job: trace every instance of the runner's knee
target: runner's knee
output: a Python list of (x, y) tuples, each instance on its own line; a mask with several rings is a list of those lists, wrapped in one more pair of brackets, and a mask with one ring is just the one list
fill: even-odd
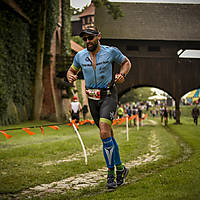
[(107, 124), (103, 122), (100, 122), (99, 127), (100, 125), (100, 135), (101, 139), (105, 139), (111, 136), (111, 129), (110, 125)]

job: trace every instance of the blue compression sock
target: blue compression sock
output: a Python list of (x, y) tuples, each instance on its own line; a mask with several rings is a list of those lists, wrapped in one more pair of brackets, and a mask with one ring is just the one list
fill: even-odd
[(121, 163), (120, 155), (119, 152), (119, 148), (117, 143), (114, 137), (112, 139), (114, 146), (114, 164), (116, 165), (120, 165)]
[(110, 168), (114, 168), (114, 146), (113, 141), (111, 137), (109, 137), (105, 139), (102, 139), (103, 145), (103, 149), (104, 157), (106, 161), (107, 167)]

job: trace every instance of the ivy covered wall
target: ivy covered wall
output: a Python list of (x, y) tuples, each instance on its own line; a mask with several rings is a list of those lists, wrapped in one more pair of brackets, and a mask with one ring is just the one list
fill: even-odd
[(5, 125), (10, 124), (30, 118), (31, 105), (32, 101), (32, 88), (31, 86), (33, 81), (32, 76), (33, 78), (34, 69), (32, 65), (34, 64), (34, 51), (31, 47), (30, 26), (28, 22), (26, 21), (10, 8), (4, 3), (0, 3), (0, 124)]
[[(27, 0), (25, 4), (23, 0), (15, 0), (22, 10), (24, 14), (30, 18), (31, 23), (21, 16), (9, 6), (1, 1), (0, 4), (0, 125), (7, 125), (22, 121), (31, 119), (32, 113), (33, 91), (34, 79), (35, 75), (36, 55), (37, 31), (38, 15), (40, 0)], [(50, 62), (50, 50), (51, 38), (56, 26), (56, 24), (59, 12), (58, 0), (48, 0), (47, 21), (47, 28), (45, 38), (45, 53), (44, 66), (47, 66)]]

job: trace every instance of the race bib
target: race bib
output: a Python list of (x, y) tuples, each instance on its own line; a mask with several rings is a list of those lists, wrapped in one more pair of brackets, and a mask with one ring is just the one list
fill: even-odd
[(100, 100), (101, 96), (100, 95), (100, 89), (86, 89), (86, 94), (87, 94), (89, 99), (98, 100)]

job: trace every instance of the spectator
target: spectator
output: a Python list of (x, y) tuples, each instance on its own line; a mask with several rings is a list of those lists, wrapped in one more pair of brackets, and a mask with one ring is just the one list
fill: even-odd
[(195, 104), (195, 106), (192, 110), (192, 116), (194, 120), (194, 124), (196, 124), (197, 126), (198, 122), (199, 112), (199, 107), (198, 109), (197, 104)]
[(144, 125), (142, 123), (142, 107), (140, 105), (138, 108), (138, 112), (139, 122), (140, 126)]
[[(137, 114), (138, 110), (136, 106), (135, 107), (135, 103), (132, 108), (132, 114), (135, 115)], [(134, 124), (136, 127), (136, 116), (134, 119)]]
[(86, 116), (88, 112), (88, 106), (86, 105), (84, 105), (82, 109), (83, 114), (83, 118), (85, 121), (86, 117)]
[(173, 113), (173, 117), (175, 121), (176, 119), (176, 110), (174, 108)]
[(171, 107), (168, 111), (169, 115), (169, 118), (172, 119), (172, 112)]
[(167, 126), (168, 122), (168, 110), (166, 105), (164, 108), (163, 114), (164, 120), (164, 125)]
[(82, 109), (80, 102), (78, 102), (78, 100), (77, 96), (74, 96), (73, 99), (73, 103), (72, 101), (69, 107), (69, 112), (70, 110), (72, 120), (76, 119), (74, 120), (76, 121), (74, 122), (79, 123), (80, 118), (79, 114)]
[(163, 105), (161, 105), (160, 110), (161, 123), (163, 123), (163, 119), (164, 109)]
[(118, 117), (121, 118), (123, 117), (124, 112), (123, 105), (121, 104), (117, 111)]

